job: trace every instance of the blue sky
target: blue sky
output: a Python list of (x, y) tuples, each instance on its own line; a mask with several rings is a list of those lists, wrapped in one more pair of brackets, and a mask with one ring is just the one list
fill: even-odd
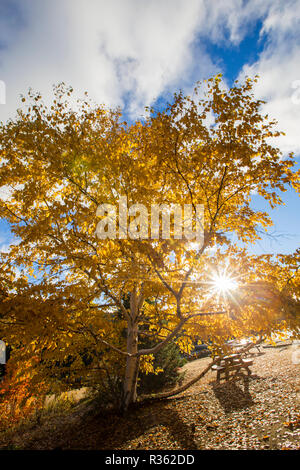
[[(0, 104), (0, 121), (13, 117), (20, 104), (20, 94), (25, 92), (31, 87), (42, 92), (46, 101), (51, 99), (52, 84), (62, 81), (72, 85), (79, 97), (87, 90), (92, 99), (110, 106), (121, 106), (128, 117), (134, 119), (142, 114), (145, 105), (161, 106), (181, 87), (185, 93), (191, 92), (196, 81), (204, 79), (221, 72), (228, 87), (235, 79), (259, 73), (260, 79), (254, 91), (256, 96), (268, 101), (263, 110), (279, 120), (279, 128), (286, 132), (286, 136), (279, 139), (277, 144), (285, 154), (293, 150), (299, 161), (300, 149), (299, 133), (300, 120), (300, 0), (109, 0), (4, 0), (0, 0), (0, 78), (6, 85), (6, 104)], [(282, 196), (286, 205), (271, 212), (274, 222), (273, 235), (281, 235), (276, 239), (266, 238), (252, 250), (257, 253), (268, 252), (293, 252), (299, 245), (300, 233), (299, 198), (294, 192), (289, 191)], [(11, 238), (8, 226), (0, 222), (0, 249), (5, 250)], [(252, 204), (258, 208), (265, 208), (264, 202), (255, 195)]]

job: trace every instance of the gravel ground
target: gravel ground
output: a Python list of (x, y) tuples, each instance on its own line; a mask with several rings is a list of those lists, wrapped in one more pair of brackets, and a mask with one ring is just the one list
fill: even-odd
[[(261, 354), (255, 354), (250, 381), (240, 379), (234, 383), (222, 383), (218, 385), (215, 381), (215, 373), (210, 372), (199, 382), (185, 392), (171, 399), (136, 406), (126, 418), (114, 414), (95, 416), (94, 413), (57, 418), (29, 431), (15, 434), (7, 444), (20, 448), (35, 449), (67, 448), (78, 449), (147, 449), (151, 450), (168, 449), (300, 449), (300, 364), (294, 364), (292, 360), (292, 347), (283, 345), (275, 348), (263, 348)], [(184, 366), (186, 381), (201, 371), (209, 361), (209, 357), (194, 361)]]

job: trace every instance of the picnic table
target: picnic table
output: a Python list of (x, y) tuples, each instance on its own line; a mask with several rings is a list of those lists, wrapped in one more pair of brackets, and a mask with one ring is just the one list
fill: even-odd
[(227, 344), (233, 352), (234, 353), (240, 353), (240, 352), (245, 356), (252, 356), (253, 354), (254, 353), (249, 350), (247, 350), (247, 351), (243, 353), (243, 350), (248, 347), (248, 346), (253, 345), (253, 349), (254, 347), (259, 351), (257, 352), (261, 352), (260, 349), (260, 344), (255, 344), (251, 341), (245, 342), (244, 343), (233, 340), (229, 341), (228, 340)]
[(220, 382), (220, 380), (224, 379), (228, 381), (233, 378), (233, 380), (239, 376), (244, 376), (245, 375), (243, 371), (247, 372), (248, 377), (251, 373), (250, 367), (253, 363), (253, 359), (243, 358), (241, 353), (237, 353), (229, 355), (223, 357), (219, 357), (215, 365), (212, 366), (212, 370), (217, 371), (217, 381)]

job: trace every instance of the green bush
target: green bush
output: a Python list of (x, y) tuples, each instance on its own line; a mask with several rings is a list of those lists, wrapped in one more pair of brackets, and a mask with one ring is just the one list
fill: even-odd
[[(139, 392), (143, 394), (156, 392), (164, 388), (173, 386), (183, 379), (184, 374), (180, 373), (178, 369), (184, 365), (187, 362), (181, 355), (177, 344), (170, 342), (155, 355), (154, 365), (154, 369), (158, 368), (162, 368), (164, 372), (160, 372), (156, 375), (152, 373), (147, 374), (143, 373), (139, 373)], [(146, 346), (151, 348), (151, 344)]]

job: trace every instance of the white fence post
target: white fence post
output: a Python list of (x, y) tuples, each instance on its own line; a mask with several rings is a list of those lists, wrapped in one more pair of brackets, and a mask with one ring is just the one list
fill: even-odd
[(5, 341), (0, 340), (0, 364), (6, 364), (6, 346), (4, 342)]

